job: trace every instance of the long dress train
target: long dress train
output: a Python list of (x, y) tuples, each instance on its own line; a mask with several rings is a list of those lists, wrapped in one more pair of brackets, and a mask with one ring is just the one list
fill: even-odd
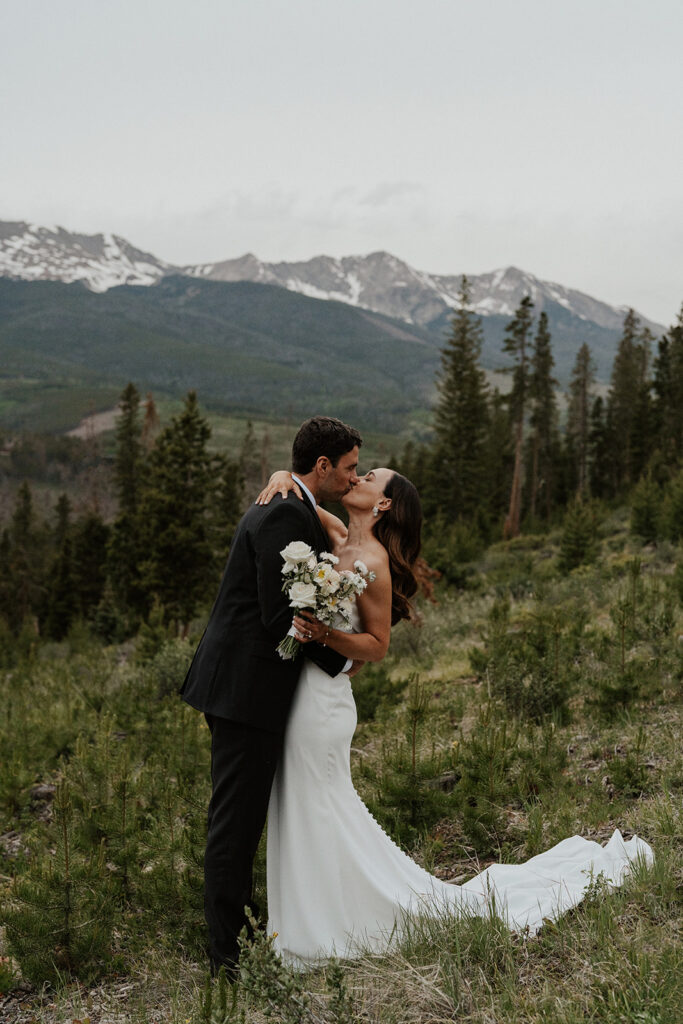
[(591, 879), (602, 873), (609, 884), (619, 885), (635, 859), (653, 860), (650, 845), (636, 837), (625, 842), (617, 830), (605, 847), (575, 835), (520, 865), (494, 864), (462, 886), (445, 883), (424, 870), (394, 844), (371, 815), (353, 787), (350, 770), (350, 744), (358, 720), (349, 677), (341, 674), (332, 679), (307, 659), (302, 670), (288, 724), (283, 753), (270, 797), (267, 840), (268, 931), (277, 933), (274, 946), (286, 961), (302, 967), (332, 956), (352, 957), (367, 949), (379, 953), (388, 948), (407, 913), (467, 912), (488, 917), (493, 906), (512, 931), (537, 931), (546, 918), (556, 918), (580, 902)]

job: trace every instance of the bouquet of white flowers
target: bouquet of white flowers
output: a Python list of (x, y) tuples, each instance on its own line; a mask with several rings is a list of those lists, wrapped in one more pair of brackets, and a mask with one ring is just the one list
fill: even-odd
[[(354, 562), (354, 570), (337, 570), (335, 566), (339, 560), (335, 555), (324, 551), (318, 560), (309, 545), (301, 541), (293, 541), (280, 552), (284, 562), (281, 572), (284, 577), (283, 589), (288, 595), (290, 607), (295, 610), (310, 610), (322, 623), (350, 631), (350, 618), (353, 605), (358, 594), (362, 593), (375, 576), (361, 560)], [(297, 655), (301, 646), (292, 627), (278, 646), (277, 651), (283, 659), (289, 660)]]

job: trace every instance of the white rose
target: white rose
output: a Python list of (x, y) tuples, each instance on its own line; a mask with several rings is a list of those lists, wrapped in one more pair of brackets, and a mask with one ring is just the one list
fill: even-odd
[(354, 562), (354, 567), (357, 571), (359, 573), (363, 576), (368, 576), (368, 569), (365, 563), (359, 559)]
[(298, 568), (297, 563), (287, 560), (283, 564), (281, 571), (282, 575), (286, 575), (296, 571)]
[(293, 541), (288, 544), (280, 553), (283, 558), (296, 564), (302, 563), (307, 561), (313, 553), (311, 547), (303, 541)]
[(289, 591), (289, 600), (290, 606), (297, 608), (310, 608), (315, 606), (316, 600), (316, 588), (314, 584), (310, 583), (295, 582), (291, 587)]
[(335, 555), (329, 552), (322, 552), (320, 556), (321, 560), (326, 561), (333, 565), (338, 564), (339, 558)]

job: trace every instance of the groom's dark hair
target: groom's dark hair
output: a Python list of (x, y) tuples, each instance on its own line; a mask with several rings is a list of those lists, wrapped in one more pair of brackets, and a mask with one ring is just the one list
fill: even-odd
[(304, 422), (299, 429), (293, 442), (292, 455), (292, 472), (303, 474), (310, 472), (320, 456), (326, 456), (335, 467), (340, 457), (353, 449), (362, 445), (362, 439), (359, 433), (336, 418), (321, 416), (316, 416)]

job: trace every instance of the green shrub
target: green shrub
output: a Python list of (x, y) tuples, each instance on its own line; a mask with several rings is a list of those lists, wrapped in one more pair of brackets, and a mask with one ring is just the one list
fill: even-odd
[(566, 762), (566, 751), (559, 741), (554, 727), (532, 728), (504, 719), (496, 720), (493, 706), (489, 704), (482, 711), (473, 730), (454, 747), (452, 758), (457, 780), (452, 795), (462, 817), (462, 827), (478, 853), (490, 853), (498, 848), (506, 831), (505, 806), (519, 805), (538, 797), (544, 790), (557, 786), (558, 777)]
[(649, 475), (640, 479), (634, 490), (631, 500), (631, 511), (630, 532), (641, 539), (643, 543), (654, 543), (661, 535), (660, 523), (662, 504), (662, 494), (661, 489)]
[(597, 519), (595, 509), (590, 503), (577, 499), (570, 504), (565, 515), (560, 547), (560, 555), (558, 564), (561, 571), (568, 572), (583, 564), (594, 560), (597, 550)]
[(540, 599), (534, 613), (513, 624), (510, 619), (510, 604), (507, 598), (497, 600), (492, 607), (484, 635), (485, 649), (470, 649), (469, 656), (473, 671), (486, 683), (487, 691), (492, 697), (501, 698), (509, 712), (537, 722), (550, 717), (565, 724), (569, 716), (569, 699), (574, 689), (577, 672), (575, 662), (586, 615), (571, 604), (563, 611), (547, 608)]
[(193, 649), (187, 640), (177, 638), (166, 641), (146, 663), (144, 673), (148, 681), (153, 684), (158, 696), (164, 696), (177, 695), (190, 665), (193, 654)]
[(77, 977), (86, 985), (112, 970), (110, 954), (114, 921), (114, 910), (109, 872), (106, 865), (103, 847), (91, 847), (87, 852), (80, 849), (75, 841), (73, 829), (73, 809), (68, 788), (61, 783), (55, 797), (56, 851), (33, 859), (27, 872), (14, 882), (3, 910), (8, 946), (20, 964), (23, 977), (39, 986), (46, 982), (55, 985), (63, 979)]
[(683, 471), (681, 471), (669, 482), (665, 490), (661, 518), (661, 524), (663, 535), (673, 542), (679, 542), (683, 537)]
[(430, 566), (439, 570), (450, 583), (461, 586), (465, 584), (470, 574), (467, 565), (477, 559), (483, 552), (485, 544), (479, 524), (471, 521), (459, 519), (454, 522), (447, 522), (442, 519), (437, 519), (429, 525), (423, 540), (423, 556)]
[(383, 710), (387, 710), (399, 703), (407, 684), (404, 679), (397, 682), (392, 681), (387, 669), (383, 663), (368, 663), (363, 668), (352, 680), (352, 685), (359, 723), (374, 720), (378, 713)]

